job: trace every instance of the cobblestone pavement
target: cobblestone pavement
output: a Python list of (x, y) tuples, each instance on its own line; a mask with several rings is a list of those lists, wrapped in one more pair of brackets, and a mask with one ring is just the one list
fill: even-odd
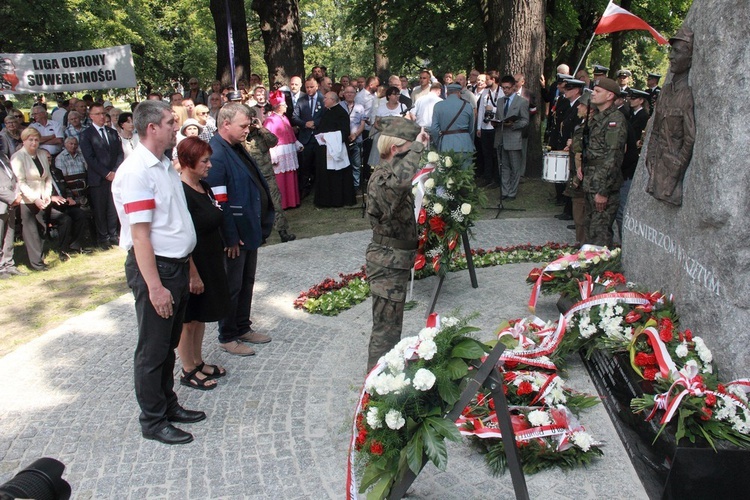
[[(231, 356), (217, 349), (215, 324), (208, 327), (203, 351), (207, 362), (223, 364), (229, 372), (215, 391), (201, 392), (175, 384), (183, 406), (208, 412), (207, 421), (183, 427), (196, 435), (193, 444), (172, 447), (141, 439), (132, 379), (132, 357), (136, 339), (133, 300), (129, 294), (73, 319), (0, 359), (0, 484), (38, 457), (53, 456), (66, 464), (65, 478), (71, 483), (75, 498), (191, 498), (343, 499), (349, 432), (354, 405), (363, 380), (371, 321), (370, 300), (334, 318), (311, 315), (291, 307), (298, 293), (327, 277), (361, 268), (370, 232), (364, 231), (296, 241), (260, 249), (253, 314), (255, 328), (274, 337), (272, 343), (255, 347), (258, 355), (245, 359)], [(605, 444), (605, 456), (585, 470), (545, 472), (526, 478), (531, 498), (647, 498), (602, 405), (583, 414), (582, 423)], [(467, 271), (448, 275), (436, 309), (446, 313), (458, 307), (464, 313), (481, 312), (474, 324), (482, 328), (481, 337), (488, 339), (502, 320), (525, 315), (529, 289), (524, 280), (531, 263), (478, 269), (479, 289), (471, 289)], [(464, 442), (450, 443), (449, 466), (444, 473), (428, 465), (410, 489), (410, 498), (450, 499), (513, 498), (510, 476), (491, 477), (478, 454)], [(484, 248), (521, 243), (571, 242), (574, 234), (553, 218), (480, 221), (471, 246)], [(405, 335), (415, 334), (423, 325), (425, 312), (436, 278), (416, 281), (413, 295), (420, 305), (405, 314)], [(579, 390), (595, 392), (581, 362), (571, 361), (568, 384)], [(553, 299), (543, 296), (536, 313), (545, 320), (557, 317)]]

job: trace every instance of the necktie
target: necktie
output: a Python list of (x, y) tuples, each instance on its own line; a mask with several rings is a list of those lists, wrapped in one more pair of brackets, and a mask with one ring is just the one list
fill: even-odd
[(504, 108), (504, 115), (502, 116), (506, 117), (508, 111), (510, 100), (507, 96), (505, 99)]
[(313, 108), (314, 102), (314, 98), (313, 96), (309, 96), (309, 104), (311, 112), (312, 113), (314, 113), (314, 106)]
[(100, 131), (101, 136), (105, 143), (107, 144), (109, 143), (107, 138), (106, 135), (104, 127), (103, 127), (99, 129)]

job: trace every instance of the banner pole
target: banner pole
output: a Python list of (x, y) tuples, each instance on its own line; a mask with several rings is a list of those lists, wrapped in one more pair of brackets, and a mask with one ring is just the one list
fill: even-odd
[(596, 33), (593, 33), (592, 36), (587, 45), (572, 75), (574, 77), (580, 68), (587, 53), (592, 43), (594, 38), (596, 35)]

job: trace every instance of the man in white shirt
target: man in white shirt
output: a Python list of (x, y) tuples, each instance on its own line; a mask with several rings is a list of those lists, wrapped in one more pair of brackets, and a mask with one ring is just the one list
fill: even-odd
[(433, 111), (436, 103), (443, 100), (440, 96), (442, 91), (442, 85), (438, 82), (431, 84), (429, 93), (423, 96), (416, 103), (409, 114), (410, 118), (423, 128), (428, 128), (432, 125)]
[(189, 257), (196, 243), (196, 235), (179, 176), (164, 152), (176, 145), (176, 126), (169, 105), (160, 101), (144, 101), (136, 108), (134, 120), (141, 142), (118, 170), (113, 183), (112, 192), (122, 226), (120, 246), (128, 252), (125, 267), (127, 281), (134, 294), (138, 329), (138, 341), (135, 353), (134, 374), (136, 399), (141, 408), (140, 422), (144, 438), (168, 444), (185, 444), (194, 440), (192, 435), (173, 426), (172, 422), (193, 423), (207, 418), (205, 412), (186, 410), (180, 406), (173, 388), (174, 381), (175, 349), (179, 343), (184, 315), (189, 295)]
[(47, 110), (42, 105), (32, 107), (31, 114), (35, 121), (29, 125), (36, 129), (41, 134), (40, 147), (48, 151), (54, 157), (62, 151), (64, 138), (64, 131), (61, 124), (52, 120), (48, 120)]

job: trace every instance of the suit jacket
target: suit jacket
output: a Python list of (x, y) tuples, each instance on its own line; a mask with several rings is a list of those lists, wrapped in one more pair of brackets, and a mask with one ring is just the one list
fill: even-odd
[(314, 141), (314, 135), (316, 131), (305, 127), (305, 123), (312, 120), (317, 128), (320, 124), (320, 120), (324, 112), (325, 108), (323, 104), (323, 95), (318, 91), (316, 98), (315, 110), (310, 110), (309, 100), (309, 96), (306, 94), (300, 96), (294, 109), (292, 120), (292, 125), (299, 127), (298, 140), (304, 145), (308, 144), (311, 140)]
[[(293, 100), (291, 91), (283, 91), (285, 99), (287, 105), (287, 109), (285, 114), (290, 122), (291, 124), (293, 116), (295, 107)], [(303, 91), (300, 91), (299, 98), (303, 97), (307, 94)]]
[[(529, 102), (518, 95), (514, 95), (507, 112), (506, 116), (510, 117), (516, 115), (518, 118), (512, 126), (501, 125), (496, 129), (495, 140), (495, 144), (496, 148), (502, 148), (506, 150), (522, 150), (522, 139), (523, 131), (527, 126), (529, 122)], [(503, 119), (505, 99), (497, 101), (497, 120)]]
[(640, 140), (647, 125), (650, 115), (645, 109), (641, 109), (628, 120), (628, 135), (626, 145), (626, 149), (622, 165), (623, 178), (626, 180), (633, 178), (639, 159), (641, 148), (638, 147), (638, 141)]
[(12, 168), (17, 180), (23, 198), (22, 202), (26, 204), (33, 204), (36, 199), (51, 197), (52, 191), (52, 181), (49, 166), (46, 159), (46, 155), (37, 155), (43, 167), (43, 173), (40, 174), (36, 165), (30, 154), (23, 147), (11, 157), (11, 162)]
[[(230, 247), (238, 244), (240, 240), (244, 243), (242, 249), (253, 250), (259, 248), (270, 234), (273, 227), (275, 215), (269, 189), (261, 171), (250, 155), (247, 156), (255, 170), (256, 175), (251, 174), (246, 164), (228, 142), (217, 133), (209, 142), (213, 152), (211, 158), (212, 167), (206, 179), (222, 209), (224, 218), (222, 230), (225, 246)], [(267, 206), (263, 217), (261, 189), (266, 191)]]
[(564, 148), (567, 144), (568, 139), (571, 139), (576, 126), (580, 124), (581, 120), (578, 116), (578, 108), (577, 104), (580, 97), (574, 103), (570, 103), (565, 112), (559, 125), (560, 129), (560, 143)]
[(108, 174), (115, 171), (123, 161), (123, 151), (121, 141), (118, 133), (114, 129), (104, 126), (108, 140), (107, 144), (92, 124), (81, 133), (79, 141), (80, 150), (83, 155), (88, 167), (88, 182), (89, 186), (100, 186)]
[(15, 200), (19, 191), (19, 187), (17, 182), (17, 178), (12, 169), (11, 160), (0, 151), (0, 215), (7, 214), (9, 205), (13, 203)]

